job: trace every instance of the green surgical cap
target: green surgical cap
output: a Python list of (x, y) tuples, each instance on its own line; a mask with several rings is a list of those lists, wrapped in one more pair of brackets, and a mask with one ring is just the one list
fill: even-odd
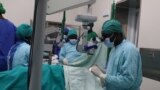
[(33, 31), (31, 26), (27, 24), (21, 24), (21, 25), (17, 27), (16, 34), (16, 36), (20, 39), (25, 39), (25, 37), (30, 37), (32, 35), (32, 31)]
[(109, 20), (103, 23), (102, 30), (104, 32), (107, 34), (119, 33), (123, 33), (122, 27), (121, 23), (117, 20), (111, 19), (113, 20)]
[(0, 3), (0, 14), (4, 14), (5, 13), (5, 9), (3, 7), (2, 3)]
[(75, 29), (71, 29), (70, 31), (69, 29), (68, 36), (73, 35), (77, 35), (77, 30)]

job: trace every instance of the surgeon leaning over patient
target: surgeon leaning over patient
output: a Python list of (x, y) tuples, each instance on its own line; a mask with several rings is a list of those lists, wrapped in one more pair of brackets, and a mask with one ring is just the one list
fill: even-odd
[(104, 44), (108, 47), (111, 47), (112, 49), (109, 56), (109, 60), (105, 74), (96, 66), (92, 66), (91, 68), (91, 72), (105, 82), (105, 84), (106, 90), (140, 90), (140, 86), (142, 81), (142, 74), (141, 57), (139, 52), (137, 48), (130, 42), (125, 39), (124, 36), (123, 32), (122, 27), (119, 21), (115, 20), (109, 20), (105, 22), (104, 23), (102, 27), (102, 35), (104, 40)]
[(60, 61), (64, 64), (66, 64), (74, 62), (74, 61), (77, 57), (81, 56), (81, 53), (76, 50), (77, 40), (77, 30), (76, 29), (72, 29), (70, 30), (69, 31), (67, 37), (68, 41), (69, 40), (66, 44), (65, 42), (64, 46), (61, 48), (59, 56), (60, 57)]

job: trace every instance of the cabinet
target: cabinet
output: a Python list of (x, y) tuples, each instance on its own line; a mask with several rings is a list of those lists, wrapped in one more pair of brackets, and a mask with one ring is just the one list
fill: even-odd
[(156, 49), (146, 48), (140, 48), (140, 51), (142, 59), (143, 76), (149, 78), (154, 79), (160, 81), (160, 49)]

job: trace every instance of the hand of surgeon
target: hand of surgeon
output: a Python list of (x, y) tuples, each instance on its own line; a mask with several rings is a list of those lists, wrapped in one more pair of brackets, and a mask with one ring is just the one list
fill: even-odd
[(106, 74), (105, 74), (98, 68), (99, 67), (95, 65), (91, 67), (90, 70), (95, 76), (99, 77), (99, 78), (104, 80), (106, 78)]
[(51, 63), (54, 64), (58, 64), (59, 63), (58, 58), (58, 57), (59, 56), (56, 55), (52, 56), (51, 60), (52, 59)]
[(63, 60), (63, 64), (66, 65), (68, 64), (68, 61), (65, 57)]

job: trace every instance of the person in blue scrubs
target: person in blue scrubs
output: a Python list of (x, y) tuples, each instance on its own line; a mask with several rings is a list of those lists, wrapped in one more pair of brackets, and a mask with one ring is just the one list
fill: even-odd
[(13, 23), (3, 17), (3, 14), (5, 14), (5, 10), (1, 2), (0, 4), (0, 72), (2, 71), (6, 71), (7, 69), (7, 56), (10, 49), (12, 45), (14, 45), (16, 41), (16, 28)]
[[(57, 41), (55, 40), (52, 47), (52, 53), (56, 55), (58, 55), (59, 58), (59, 55), (61, 47), (60, 48), (61, 44), (60, 46), (61, 43), (58, 43), (61, 41)], [(63, 33), (64, 37), (63, 35), (63, 39), (62, 41), (61, 39), (62, 43), (66, 43), (67, 41), (67, 36), (69, 29), (66, 27), (65, 26)]]
[(108, 47), (111, 47), (112, 49), (109, 56), (109, 59), (106, 71), (106, 73), (104, 73), (96, 66), (95, 65), (90, 68), (91, 72), (102, 80), (105, 84), (106, 90), (140, 90), (140, 86), (142, 81), (142, 70), (141, 57), (139, 52), (135, 45), (125, 39), (123, 32), (122, 27), (120, 22), (116, 20), (109, 20), (105, 22), (104, 23), (102, 29), (102, 36), (104, 40), (104, 44)]
[(8, 67), (9, 65), (8, 69), (10, 70), (18, 66), (28, 66), (30, 51), (30, 45), (32, 33), (32, 27), (30, 25), (26, 24), (21, 24), (21, 25), (17, 27), (16, 34), (17, 39), (18, 39), (15, 45), (12, 46), (9, 52), (8, 58), (9, 57), (11, 57), (7, 59), (9, 60)]
[(70, 29), (72, 30), (69, 30), (67, 37), (68, 41), (69, 42), (65, 43), (63, 47), (61, 48), (59, 56), (60, 61), (64, 64), (66, 64), (74, 62), (74, 61), (77, 57), (81, 56), (81, 53), (76, 50), (77, 40), (77, 33), (75, 29)]

